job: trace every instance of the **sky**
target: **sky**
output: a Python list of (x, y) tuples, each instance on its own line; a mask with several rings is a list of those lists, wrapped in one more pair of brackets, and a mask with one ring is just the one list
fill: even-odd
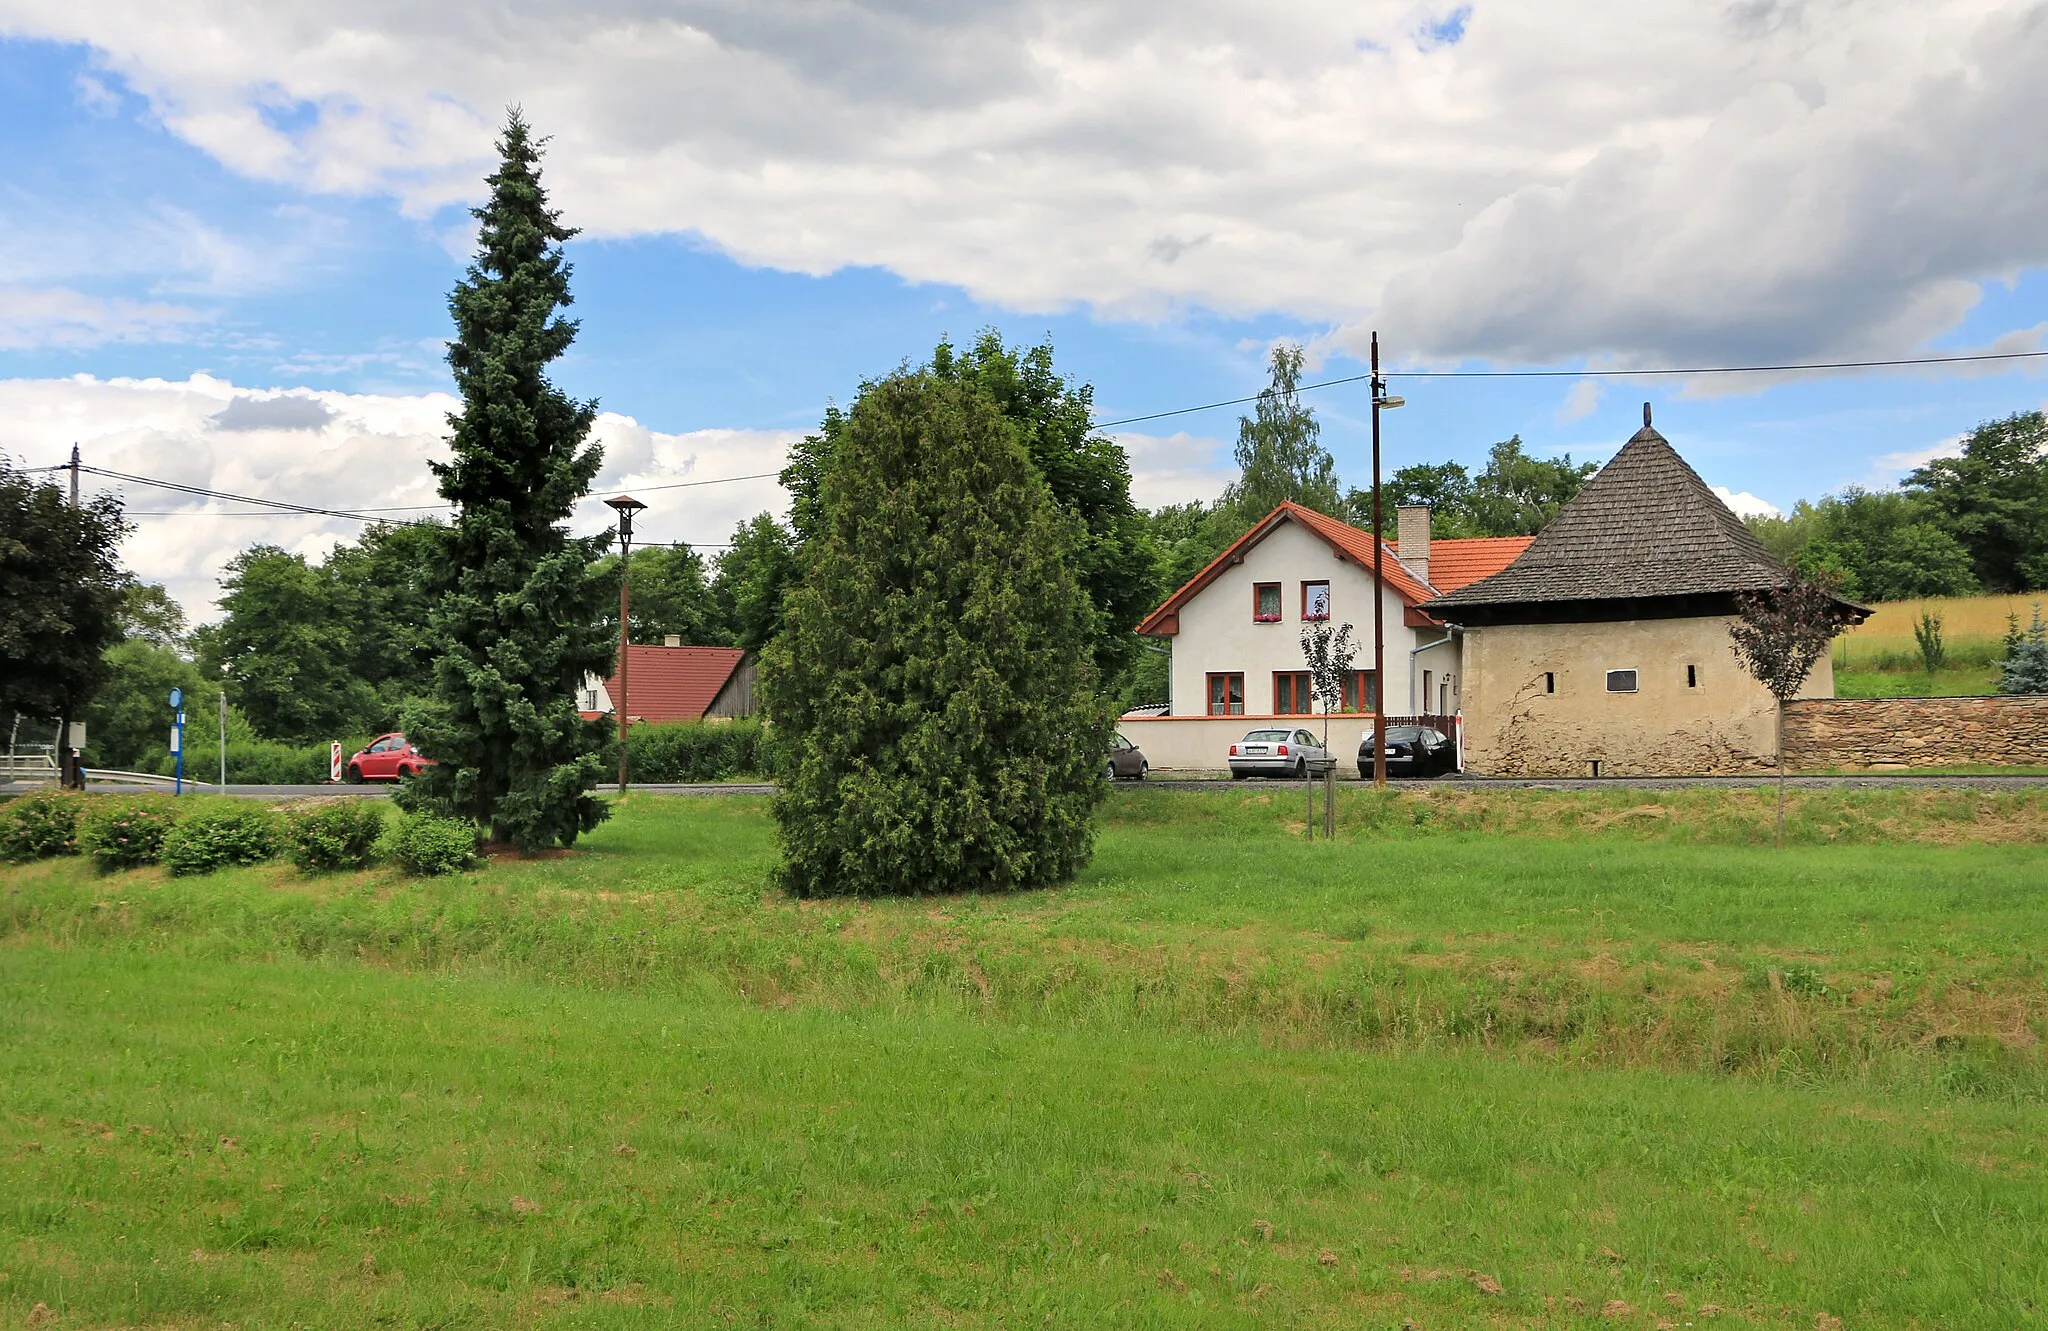
[[(1402, 379), (1402, 371), (1658, 369), (2033, 351), (2048, 339), (2048, 4), (1975, 1), (1506, 4), (1081, 4), (1058, 0), (595, 0), (580, 7), (370, 0), (339, 10), (303, 0), (0, 0), (0, 451), (29, 466), (81, 456), (107, 470), (324, 507), (432, 512), (431, 459), (456, 405), (441, 354), (497, 127), (514, 102), (550, 141), (545, 179), (570, 225), (579, 337), (556, 382), (601, 404), (602, 495), (630, 487), (649, 502), (641, 534), (716, 548), (742, 519), (786, 502), (771, 478), (789, 444), (868, 378), (988, 327), (1027, 345), (1049, 337), (1062, 371), (1091, 385), (1105, 422), (1256, 393), (1275, 341), (1305, 345), (1315, 380), (1361, 375), (1373, 331), (1406, 407), (1384, 417), (1384, 464), (1483, 460), (1492, 443), (1518, 433), (1533, 452), (1604, 460), (1640, 425), (1642, 407), (1704, 477), (1750, 511), (1896, 480), (1983, 421), (2048, 403), (2048, 361), (1772, 375)], [(320, 555), (359, 522), (271, 515), (129, 483), (129, 565), (207, 620), (226, 561), (256, 540)], [(1213, 498), (1231, 476), (1238, 407), (1120, 426), (1141, 504)], [(1370, 481), (1368, 393), (1356, 382), (1309, 394), (1345, 482)], [(610, 516), (594, 496), (576, 521), (593, 532)]]

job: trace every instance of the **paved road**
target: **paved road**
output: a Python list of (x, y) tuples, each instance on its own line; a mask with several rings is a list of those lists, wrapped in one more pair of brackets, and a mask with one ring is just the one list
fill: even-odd
[[(1661, 790), (1695, 788), (1743, 789), (1775, 786), (1774, 776), (1741, 776), (1729, 777), (1558, 778), (1550, 779), (1449, 777), (1431, 781), (1399, 780), (1389, 783), (1397, 788), (1590, 790), (1605, 789)], [(1933, 789), (2015, 790), (2048, 788), (2048, 775), (1911, 775), (1877, 774), (1791, 776), (1786, 783), (1792, 788)], [(273, 800), (300, 798), (387, 798), (393, 789), (385, 784), (300, 786), (280, 785), (229, 785), (224, 793), (240, 797)], [(636, 784), (630, 788), (637, 793), (708, 797), (773, 795), (775, 787), (766, 783)], [(1218, 792), (1297, 784), (1289, 782), (1153, 778), (1144, 783), (1146, 788)], [(91, 783), (90, 791), (132, 794), (146, 788), (136, 785)], [(0, 785), (0, 795), (21, 793), (38, 787), (17, 783)], [(1363, 787), (1363, 781), (1347, 778), (1338, 784), (1349, 789)], [(214, 786), (188, 788), (212, 793)]]

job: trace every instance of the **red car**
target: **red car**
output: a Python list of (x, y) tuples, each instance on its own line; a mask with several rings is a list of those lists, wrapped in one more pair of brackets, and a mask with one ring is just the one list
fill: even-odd
[(401, 780), (428, 766), (434, 765), (434, 760), (424, 757), (410, 744), (401, 732), (381, 736), (349, 759), (344, 778), (352, 784), (368, 780)]

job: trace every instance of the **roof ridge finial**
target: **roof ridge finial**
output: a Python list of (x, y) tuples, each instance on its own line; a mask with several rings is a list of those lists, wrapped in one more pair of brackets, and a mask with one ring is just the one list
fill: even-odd
[(1645, 428), (1651, 428), (1652, 424), (1652, 412), (1651, 403), (1647, 401), (1643, 405), (1643, 424)]

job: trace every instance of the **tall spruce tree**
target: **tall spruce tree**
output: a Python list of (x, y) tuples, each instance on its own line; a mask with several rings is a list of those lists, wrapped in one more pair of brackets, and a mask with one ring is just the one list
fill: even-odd
[(804, 576), (787, 592), (784, 632), (762, 653), (761, 682), (765, 708), (786, 753), (776, 811), (784, 852), (783, 882), (798, 895), (862, 895), (1032, 888), (1067, 879), (1089, 856), (1110, 717), (1095, 692), (1090, 637), (1095, 615), (1072, 564), (1082, 525), (1058, 509), (1020, 434), (998, 403), (970, 381), (910, 370), (867, 384), (843, 421), (817, 491), (817, 524), (803, 550)]
[(572, 842), (607, 816), (607, 807), (589, 792), (600, 777), (604, 727), (578, 718), (574, 694), (585, 674), (608, 672), (614, 652), (603, 625), (610, 584), (595, 566), (607, 538), (572, 538), (564, 525), (600, 468), (601, 449), (585, 443), (597, 404), (571, 400), (548, 381), (544, 369), (570, 346), (578, 326), (557, 313), (571, 302), (563, 243), (575, 234), (549, 206), (539, 175), (540, 144), (516, 108), (508, 115), (488, 204), (473, 211), (481, 224), (478, 255), (449, 299), (458, 335), (447, 353), (464, 409), (450, 418), (452, 460), (433, 469), (457, 513), (424, 580), (436, 650), (435, 697), (409, 710), (406, 729), (439, 764), (408, 784), (405, 803), (468, 818), (529, 850)]

